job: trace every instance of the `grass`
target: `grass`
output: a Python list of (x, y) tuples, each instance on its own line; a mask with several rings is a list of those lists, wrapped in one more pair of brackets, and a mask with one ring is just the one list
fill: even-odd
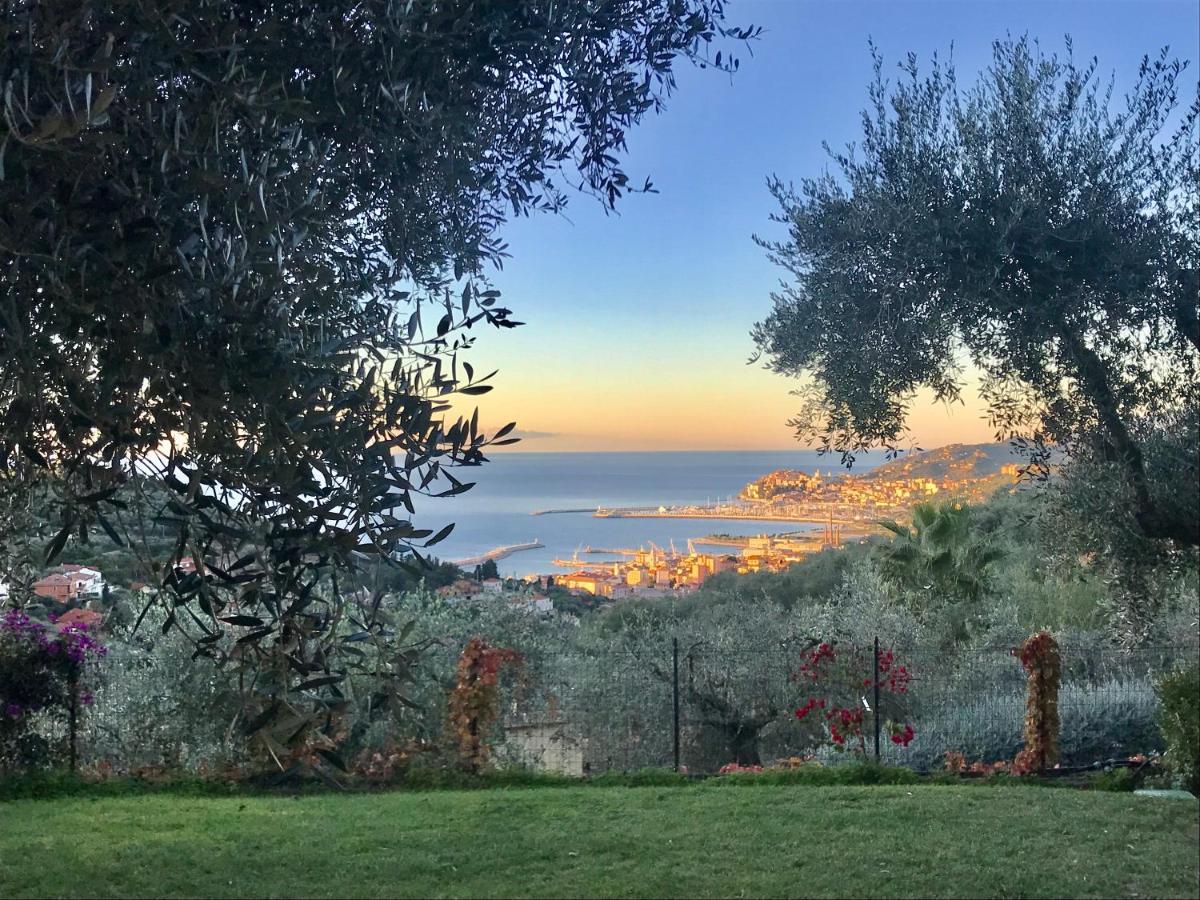
[[(212, 778), (191, 777), (180, 773), (165, 773), (160, 777), (119, 777), (96, 780), (61, 772), (36, 772), (0, 777), (0, 801), (68, 797), (110, 797), (152, 793), (197, 796), (230, 796), (329, 793), (332, 789), (327, 783), (313, 779), (272, 785), (271, 780), (237, 782)], [(348, 781), (344, 788), (354, 791), (377, 791), (381, 789), (425, 790), (490, 790), (500, 788), (580, 787), (593, 788), (630, 787), (688, 787), (705, 778), (676, 773), (668, 769), (652, 768), (629, 772), (609, 772), (583, 780), (565, 776), (514, 769), (488, 771), (472, 775), (453, 769), (413, 769), (391, 784)], [(805, 785), (814, 786), (936, 783), (964, 783), (960, 776), (922, 776), (906, 768), (879, 765), (869, 761), (830, 766), (810, 765), (788, 770), (769, 770), (755, 774), (741, 774), (708, 780), (710, 785), (749, 786)], [(1026, 782), (1054, 786), (1056, 782), (1026, 778)]]
[(1195, 802), (1157, 800), (1130, 794), (1004, 786), (889, 785), (872, 787), (768, 785), (742, 790), (707, 783), (682, 787), (557, 787), (285, 796), (88, 795), (0, 803), (0, 897), (54, 896), (679, 896), (851, 896), (1194, 897), (1200, 894), (1200, 814)]

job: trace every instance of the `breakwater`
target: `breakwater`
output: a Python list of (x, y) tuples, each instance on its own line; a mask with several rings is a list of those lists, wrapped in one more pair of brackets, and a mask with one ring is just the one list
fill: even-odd
[[(824, 524), (828, 519), (827, 515), (810, 513), (782, 514), (757, 511), (746, 511), (725, 509), (719, 510), (708, 510), (701, 508), (678, 509), (630, 508), (597, 510), (593, 515), (598, 518), (694, 519), (742, 520)], [(858, 517), (844, 519), (834, 515), (834, 522), (856, 521)]]
[(464, 568), (480, 565), (489, 560), (498, 561), (518, 552), (541, 548), (546, 546), (537, 539), (525, 543), (496, 547), (483, 554), (454, 561), (455, 565)]

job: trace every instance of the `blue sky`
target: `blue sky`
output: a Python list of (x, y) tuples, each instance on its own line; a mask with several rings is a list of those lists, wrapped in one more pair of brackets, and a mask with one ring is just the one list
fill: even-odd
[[(820, 173), (827, 165), (822, 140), (838, 147), (856, 138), (872, 68), (867, 40), (874, 39), (890, 69), (911, 50), (924, 60), (953, 48), (961, 84), (969, 83), (988, 60), (993, 39), (1027, 33), (1049, 50), (1062, 51), (1064, 34), (1073, 36), (1076, 58), (1099, 57), (1101, 73), (1116, 72), (1119, 87), (1132, 77), (1142, 56), (1169, 44), (1174, 55), (1190, 60), (1193, 80), (1200, 51), (1200, 4), (1193, 1), (1113, 0), (1032, 2), (808, 0), (730, 0), (729, 19), (764, 26), (762, 39), (738, 52), (742, 69), (732, 78), (683, 63), (678, 70), (679, 89), (662, 115), (647, 119), (630, 135), (626, 169), (634, 182), (649, 175), (660, 193), (627, 198), (613, 216), (585, 197), (575, 197), (565, 217), (545, 216), (513, 222), (503, 232), (513, 256), (494, 280), (526, 327), (482, 336), (470, 359), (478, 369), (500, 368), (496, 389), (481, 402), (481, 420), (493, 427), (515, 418), (531, 438), (517, 447), (524, 450), (692, 449), (764, 449), (794, 447), (785, 421), (792, 407), (786, 380), (745, 364), (752, 348), (747, 331), (769, 309), (769, 294), (779, 277), (750, 236), (780, 234), (767, 219), (774, 207), (764, 182), (770, 172), (792, 180)], [(914, 436), (925, 445), (989, 438), (976, 403), (948, 411), (923, 400), (913, 411)]]

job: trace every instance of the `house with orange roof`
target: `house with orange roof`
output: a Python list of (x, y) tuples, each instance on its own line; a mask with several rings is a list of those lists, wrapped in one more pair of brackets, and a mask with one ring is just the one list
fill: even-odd
[(91, 629), (98, 628), (104, 617), (99, 613), (91, 610), (76, 608), (67, 611), (58, 618), (55, 624), (57, 629), (61, 632), (73, 625)]
[(97, 598), (102, 595), (105, 583), (102, 574), (96, 569), (75, 564), (63, 564), (33, 584), (33, 590), (36, 595), (64, 604)]

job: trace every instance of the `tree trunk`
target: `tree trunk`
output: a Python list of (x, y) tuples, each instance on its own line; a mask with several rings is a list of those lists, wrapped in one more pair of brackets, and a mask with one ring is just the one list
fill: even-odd
[(759, 736), (761, 726), (740, 721), (710, 721), (703, 722), (694, 732), (686, 736), (684, 744), (684, 761), (690, 770), (714, 772), (730, 762), (745, 766), (762, 765), (759, 749)]
[(1172, 540), (1184, 546), (1200, 546), (1200, 521), (1195, 516), (1179, 518), (1166, 513), (1151, 499), (1142, 450), (1135, 440), (1121, 414), (1103, 361), (1062, 318), (1058, 317), (1055, 323), (1060, 337), (1074, 365), (1079, 381), (1094, 406), (1118, 461), (1125, 467), (1133, 487), (1136, 505), (1135, 520), (1147, 538)]
[(759, 728), (752, 725), (738, 724), (729, 727), (729, 743), (732, 760), (742, 766), (762, 765), (758, 747)]

